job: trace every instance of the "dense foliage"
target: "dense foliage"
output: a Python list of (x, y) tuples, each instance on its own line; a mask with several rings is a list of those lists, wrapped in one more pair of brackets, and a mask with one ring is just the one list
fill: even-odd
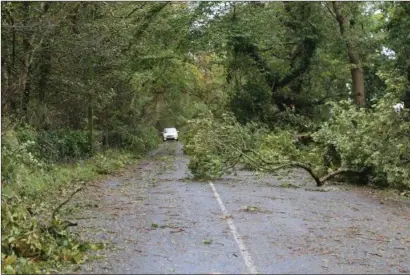
[[(330, 103), (332, 112), (331, 118), (320, 126), (320, 129), (307, 135), (300, 135), (295, 131), (283, 130), (279, 128), (269, 131), (254, 124), (240, 125), (232, 115), (225, 115), (220, 119), (215, 119), (210, 115), (190, 121), (190, 131), (187, 142), (185, 152), (192, 156), (188, 166), (195, 177), (205, 179), (219, 177), (224, 174), (232, 172), (236, 165), (241, 164), (254, 169), (265, 171), (271, 171), (286, 164), (294, 164), (299, 168), (301, 163), (306, 165), (315, 176), (327, 179), (326, 175), (341, 171), (361, 175), (361, 182), (404, 189), (410, 188), (410, 141), (409, 137), (410, 129), (410, 118), (408, 113), (396, 113), (391, 107), (392, 99), (387, 97), (382, 99), (369, 110), (356, 108), (351, 102)], [(312, 140), (307, 142), (302, 139), (307, 138)]]
[[(88, 245), (78, 243), (70, 233), (50, 234), (50, 228), (56, 229), (63, 220), (56, 216), (47, 222), (53, 207), (43, 206), (62, 192), (67, 196), (76, 190), (76, 183), (90, 180), (98, 175), (111, 173), (156, 147), (160, 140), (159, 131), (165, 127), (185, 128), (187, 133), (180, 136), (186, 142), (184, 150), (190, 157), (189, 168), (196, 178), (214, 178), (241, 168), (270, 172), (279, 168), (297, 167), (307, 170), (319, 185), (335, 177), (401, 189), (409, 188), (410, 155), (410, 51), (408, 30), (410, 26), (410, 5), (404, 2), (91, 2), (2, 2), (1, 64), (2, 116), (2, 225), (2, 271), (9, 273), (40, 271), (44, 264), (82, 261), (81, 254)], [(395, 113), (393, 105), (404, 102), (404, 110)]]

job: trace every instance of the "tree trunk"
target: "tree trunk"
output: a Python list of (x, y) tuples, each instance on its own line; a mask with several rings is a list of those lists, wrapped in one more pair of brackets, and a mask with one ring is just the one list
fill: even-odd
[[(407, 67), (407, 91), (405, 93), (403, 100), (406, 109), (410, 107), (410, 64), (408, 64)], [(410, 57), (410, 54), (409, 55)]]
[[(27, 86), (31, 56), (30, 50), (31, 44), (29, 41), (31, 36), (31, 32), (27, 31), (23, 34), (23, 41), (22, 39), (23, 49), (23, 66), (20, 73), (18, 85), (21, 96), (21, 109), (23, 112), (23, 116), (26, 114), (28, 102), (29, 102), (30, 90)], [(29, 14), (30, 2), (24, 2), (24, 8), (23, 12), (24, 16), (23, 22), (23, 26), (26, 27), (29, 19)]]
[[(27, 113), (31, 93), (31, 89), (29, 81), (30, 68), (31, 68), (34, 52), (36, 51), (36, 47), (34, 47), (34, 41), (35, 35), (28, 24), (30, 16), (30, 2), (24, 2), (23, 11), (24, 17), (23, 21), (23, 25), (25, 28), (22, 41), (23, 47), (23, 66), (20, 73), (18, 81), (18, 89), (21, 96), (21, 100), (20, 104), (21, 110), (21, 115), (25, 117)], [(42, 4), (42, 16), (48, 11), (49, 5), (50, 4)], [(43, 38), (41, 37), (39, 44), (42, 45)]]
[(51, 51), (48, 46), (50, 46), (48, 41), (46, 41), (42, 43), (41, 48), (42, 50), (40, 54), (40, 63), (41, 61), (39, 68), (40, 74), (38, 84), (38, 94), (40, 103), (43, 103), (45, 99), (46, 95), (45, 91), (46, 91), (47, 84), (50, 72), (51, 72)]
[(92, 99), (92, 95), (89, 96), (88, 109), (88, 115), (87, 113), (88, 121), (88, 140), (90, 148), (90, 152), (92, 156), (93, 154), (93, 133), (93, 114)]
[(365, 107), (366, 103), (365, 92), (363, 71), (359, 56), (357, 51), (346, 29), (348, 22), (346, 16), (342, 14), (340, 7), (341, 3), (334, 1), (336, 2), (332, 2), (334, 12), (335, 12), (337, 22), (338, 22), (341, 35), (345, 41), (348, 53), (349, 61), (350, 62), (354, 96), (357, 105), (361, 107)]
[(88, 91), (88, 98), (87, 115), (87, 119), (88, 139), (90, 150), (91, 155), (93, 155), (94, 146), (93, 145), (93, 99), (94, 89), (93, 85), (94, 75), (94, 66), (93, 59), (91, 58), (89, 59), (88, 68), (88, 72), (86, 75), (87, 79), (86, 77), (85, 81), (88, 85), (87, 86), (89, 90)]
[(12, 68), (13, 70), (15, 66), (16, 52), (16, 33), (14, 24), (14, 20), (10, 15), (12, 27)]
[(8, 64), (7, 64), (5, 59), (2, 55), (1, 60), (1, 68), (2, 66), (1, 73), (1, 80), (2, 98), (2, 107), (4, 112), (5, 110), (7, 105), (4, 103), (6, 102), (5, 97), (5, 93), (7, 94), (9, 86), (9, 76), (7, 68)]
[(28, 64), (27, 73), (24, 85), (23, 95), (22, 102), (22, 115), (26, 117), (28, 109), (28, 105), (30, 100), (31, 86), (31, 82), (28, 73), (30, 70), (30, 64)]
[(74, 6), (70, 11), (70, 13), (67, 17), (70, 23), (70, 27), (71, 31), (75, 34), (80, 34), (77, 22), (78, 20), (77, 16), (82, 4), (81, 2), (77, 2)]

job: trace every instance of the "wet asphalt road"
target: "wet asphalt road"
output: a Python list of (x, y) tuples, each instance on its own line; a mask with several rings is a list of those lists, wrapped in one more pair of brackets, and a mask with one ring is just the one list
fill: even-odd
[(82, 210), (74, 213), (72, 218), (79, 223), (78, 230), (83, 238), (107, 243), (107, 249), (95, 252), (98, 256), (84, 264), (79, 273), (174, 273), (178, 274), (207, 273), (356, 273), (410, 273), (410, 204), (405, 202), (385, 201), (383, 205), (378, 198), (368, 195), (368, 190), (345, 190), (341, 188), (316, 188), (309, 176), (299, 171), (290, 172), (286, 175), (256, 177), (247, 171), (213, 182), (214, 190), (208, 182), (195, 182), (188, 179), (187, 165), (189, 160), (182, 154), (182, 144), (175, 142), (166, 142), (154, 154), (122, 174), (90, 188), (72, 203), (83, 205)]

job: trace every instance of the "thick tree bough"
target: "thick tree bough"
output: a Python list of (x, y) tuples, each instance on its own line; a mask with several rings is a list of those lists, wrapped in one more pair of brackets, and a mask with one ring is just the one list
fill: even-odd
[[(301, 168), (308, 172), (315, 181), (317, 185), (317, 186), (321, 186), (325, 184), (325, 182), (333, 178), (338, 175), (343, 174), (353, 174), (362, 175), (366, 173), (367, 169), (368, 168), (363, 168), (359, 170), (352, 169), (348, 168), (340, 168), (337, 170), (326, 175), (321, 178), (316, 174), (314, 172), (310, 165), (304, 163), (298, 162), (290, 162), (273, 168), (269, 168), (259, 167), (271, 172), (285, 168), (294, 167)], [(252, 153), (256, 155), (260, 161), (261, 161), (266, 165), (272, 165), (275, 164), (271, 162), (264, 159), (263, 159), (261, 155), (255, 151), (250, 149), (247, 149), (247, 151)]]
[[(309, 173), (311, 177), (315, 180), (317, 186), (322, 186), (328, 181), (338, 175), (345, 174), (351, 174), (364, 175), (368, 168), (363, 168), (359, 170), (348, 168), (341, 168), (324, 176), (320, 178), (313, 170), (309, 164), (298, 162), (291, 161), (282, 165), (276, 167), (270, 168), (266, 166), (274, 165), (275, 163), (266, 160), (257, 152), (251, 149), (245, 148), (241, 150), (229, 144), (230, 148), (239, 153), (239, 158), (243, 157), (251, 161), (250, 165), (256, 168), (262, 169), (268, 172), (272, 172), (283, 169), (293, 167), (299, 168), (303, 169)], [(245, 153), (251, 153), (255, 155), (259, 161), (266, 165), (264, 166), (259, 163), (259, 162)], [(220, 146), (224, 146), (228, 145), (217, 141)]]
[(339, 169), (327, 175), (322, 177), (320, 180), (322, 184), (322, 185), (327, 181), (333, 178), (338, 175), (343, 174), (353, 174), (362, 175), (366, 174), (367, 168), (363, 168), (359, 170), (352, 169), (346, 168), (339, 168)]
[(366, 169), (364, 168), (363, 167), (360, 171), (352, 169), (346, 168), (341, 168), (320, 178), (314, 173), (310, 166), (303, 163), (293, 162), (269, 169), (266, 169), (270, 172), (286, 168), (293, 167), (301, 168), (308, 172), (316, 182), (317, 186), (321, 186), (325, 184), (325, 182), (333, 178), (338, 175), (343, 174), (348, 174), (348, 173), (361, 175), (365, 173)]
[(323, 183), (319, 177), (315, 174), (310, 166), (306, 164), (297, 162), (289, 162), (291, 163), (284, 164), (280, 166), (272, 168), (267, 168), (266, 170), (270, 172), (276, 171), (279, 170), (286, 168), (293, 167), (301, 168), (308, 172), (316, 182), (317, 186), (319, 186), (323, 185)]

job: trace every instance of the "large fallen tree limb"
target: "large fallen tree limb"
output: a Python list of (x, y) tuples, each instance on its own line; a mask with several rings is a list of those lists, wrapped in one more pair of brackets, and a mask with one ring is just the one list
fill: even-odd
[[(300, 162), (290, 161), (281, 165), (274, 167), (270, 166), (277, 164), (263, 158), (259, 153), (254, 150), (247, 148), (241, 149), (230, 144), (227, 144), (216, 141), (220, 146), (227, 146), (238, 153), (239, 153), (239, 158), (243, 157), (252, 163), (248, 163), (255, 168), (264, 170), (268, 172), (273, 172), (279, 170), (293, 167), (300, 168), (308, 172), (315, 181), (317, 186), (322, 186), (328, 181), (339, 175), (344, 174), (355, 174), (360, 176), (365, 174), (367, 170), (365, 167), (359, 170), (348, 168), (341, 168), (326, 175), (320, 178), (312, 169), (311, 165)], [(248, 155), (247, 153), (251, 153), (256, 156), (258, 160), (256, 160)]]
[(339, 168), (339, 169), (326, 175), (319, 179), (321, 180), (322, 185), (327, 181), (333, 178), (338, 175), (345, 174), (355, 174), (361, 176), (365, 174), (366, 174), (367, 168), (363, 168), (359, 170), (352, 169), (346, 168)]
[(272, 172), (283, 169), (293, 167), (301, 168), (308, 172), (316, 182), (317, 186), (319, 186), (323, 185), (323, 183), (319, 177), (315, 174), (310, 166), (306, 164), (297, 162), (290, 162), (276, 167), (270, 168), (265, 168), (266, 171)]
[[(313, 170), (310, 165), (305, 163), (297, 162), (290, 161), (290, 162), (276, 167), (270, 168), (263, 168), (270, 172), (283, 169), (292, 167), (301, 168), (308, 172), (316, 182), (317, 186), (321, 186), (325, 184), (324, 183), (338, 175), (345, 174), (354, 174), (361, 175), (366, 174), (367, 168), (363, 168), (359, 170), (348, 168), (341, 168), (326, 175), (320, 178)], [(258, 157), (258, 159), (266, 165), (274, 165), (274, 163), (266, 160), (258, 153), (255, 151), (247, 148), (247, 151), (252, 153)]]
[(310, 166), (303, 163), (295, 162), (291, 162), (280, 166), (268, 169), (265, 169), (270, 172), (271, 172), (282, 169), (292, 167), (301, 168), (308, 172), (316, 182), (317, 186), (321, 186), (325, 184), (328, 180), (330, 180), (336, 176), (342, 174), (353, 174), (362, 175), (365, 173), (366, 169), (364, 168), (360, 170), (351, 169), (347, 168), (339, 168), (339, 169), (324, 176), (320, 178), (319, 178), (317, 174), (313, 172), (312, 168)]

